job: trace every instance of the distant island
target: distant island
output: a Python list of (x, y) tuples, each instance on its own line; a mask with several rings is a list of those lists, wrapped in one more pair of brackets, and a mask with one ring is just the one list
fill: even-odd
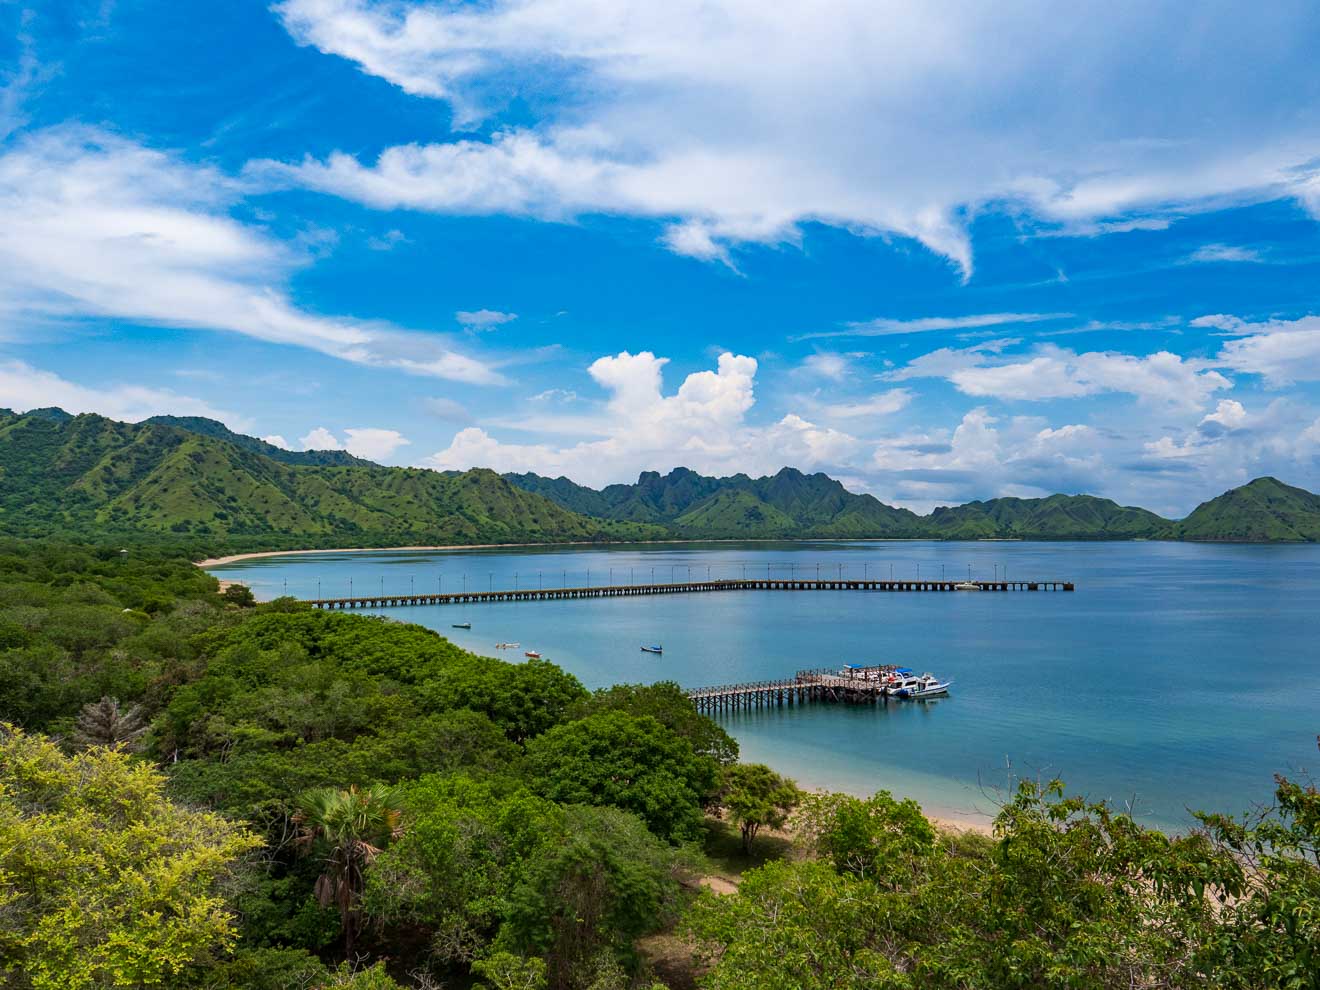
[(831, 477), (785, 468), (773, 476), (712, 478), (684, 468), (642, 474), (637, 482), (594, 490), (566, 479), (474, 469), (462, 473), (380, 466), (340, 451), (289, 451), (231, 431), (219, 422), (199, 417), (157, 417), (133, 424), (51, 408), (19, 414), (0, 409), (0, 534), (19, 537), (103, 539), (183, 545), (207, 552), (328, 547), (731, 539), (892, 539), (1181, 540), (1257, 542), (1314, 542), (1320, 540), (1320, 496), (1265, 476), (1202, 503), (1184, 520), (1175, 520), (1096, 496), (1058, 494), (1036, 499), (1000, 498), (940, 508), (925, 516), (847, 490)]

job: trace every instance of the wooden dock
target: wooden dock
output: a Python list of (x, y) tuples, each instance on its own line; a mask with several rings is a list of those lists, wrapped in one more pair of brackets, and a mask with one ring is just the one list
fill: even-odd
[[(419, 605), (443, 605), (467, 603), (554, 600), (729, 591), (859, 591), (882, 592), (952, 592), (964, 590), (967, 582), (943, 580), (819, 579), (733, 579), (667, 583), (475, 591), (444, 593), (381, 594), (356, 597), (310, 599), (308, 603), (320, 609), (388, 608)], [(974, 581), (978, 591), (989, 592), (1034, 591), (1074, 591), (1074, 583), (1062, 581), (1016, 581)]]
[(812, 702), (859, 704), (874, 704), (884, 699), (883, 678), (897, 669), (893, 664), (848, 668), (844, 670), (825, 668), (798, 671), (794, 677), (777, 680), (750, 682), (692, 689), (685, 692), (698, 711), (709, 714), (741, 710), (800, 705)]

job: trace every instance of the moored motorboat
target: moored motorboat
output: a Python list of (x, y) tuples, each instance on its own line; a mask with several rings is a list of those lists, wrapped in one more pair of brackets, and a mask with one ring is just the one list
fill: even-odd
[(663, 647), (658, 644), (649, 646), (645, 645), (641, 646), (641, 651), (656, 654), (663, 654)]
[(909, 669), (905, 668), (896, 672), (887, 679), (884, 684), (884, 692), (887, 697), (901, 696), (902, 691), (909, 690), (916, 687), (921, 679)]
[(464, 622), (462, 623), (455, 623), (451, 624), (452, 628), (461, 629), (471, 629), (471, 622)]
[(966, 591), (979, 591), (983, 590), (980, 585), (969, 580), (955, 584), (955, 590)]
[(530, 651), (525, 651), (525, 657), (535, 659), (541, 659), (541, 653), (537, 651), (532, 651), (528, 650)]
[(931, 697), (947, 694), (952, 681), (942, 682), (932, 674), (926, 673), (914, 679), (915, 684), (905, 684), (895, 693), (900, 699), (909, 700)]

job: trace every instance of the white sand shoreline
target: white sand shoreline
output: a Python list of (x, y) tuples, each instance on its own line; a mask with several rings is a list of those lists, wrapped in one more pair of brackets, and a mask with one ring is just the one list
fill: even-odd
[(453, 545), (331, 548), (259, 551), (230, 555), (193, 562), (200, 568), (205, 569), (253, 559), (282, 556), (325, 554), (388, 552), (446, 551), (489, 549), (510, 549), (536, 547), (571, 547), (613, 545), (587, 541), (562, 543), (457, 544)]

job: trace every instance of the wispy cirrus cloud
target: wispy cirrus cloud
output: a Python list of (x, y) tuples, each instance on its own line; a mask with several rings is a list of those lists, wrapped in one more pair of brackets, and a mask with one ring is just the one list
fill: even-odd
[(964, 0), (927, 4), (837, 0), (796, 8), (724, 0), (678, 0), (662, 9), (640, 0), (496, 0), (478, 5), (430, 4), (405, 0), (282, 0), (273, 8), (292, 37), (419, 96), (447, 101), (460, 128), (489, 119), (515, 91), (536, 118), (531, 125), (499, 130), (491, 140), (426, 142), (389, 148), (372, 163), (341, 155), (272, 167), (285, 180), (380, 206), (464, 213), (502, 212), (553, 220), (600, 212), (652, 218), (667, 226), (660, 240), (676, 252), (727, 263), (730, 250), (746, 243), (794, 243), (806, 222), (915, 239), (969, 277), (973, 266), (967, 217), (998, 205), (1082, 235), (1157, 227), (1173, 212), (1284, 196), (1320, 203), (1309, 167), (1320, 150), (1310, 96), (1317, 81), (1309, 3), (1283, 0), (1265, 17), (1244, 18), (1230, 6), (1202, 11), (1189, 49), (1185, 6), (1173, 0), (1123, 6), (1020, 4), (1006, 10)]
[(837, 329), (827, 330), (798, 335), (789, 339), (796, 341), (838, 337), (874, 337), (999, 327), (1054, 321), (1070, 318), (1070, 313), (1015, 313), (1009, 312), (952, 316), (940, 316), (902, 319), (896, 318), (876, 318), (868, 320), (846, 322)]
[(296, 306), (281, 282), (308, 258), (259, 227), (234, 220), (229, 211), (244, 195), (239, 182), (212, 168), (191, 164), (96, 128), (62, 127), (28, 134), (0, 150), (0, 325), (94, 317), (124, 319), (174, 328), (234, 332), (274, 343), (306, 348), (350, 362), (477, 384), (494, 384), (505, 380), (491, 363), (457, 349), (439, 335), (412, 333), (383, 322), (317, 314)]
[(1264, 260), (1259, 250), (1242, 246), (1217, 243), (1202, 245), (1185, 258), (1187, 263), (1257, 263)]

